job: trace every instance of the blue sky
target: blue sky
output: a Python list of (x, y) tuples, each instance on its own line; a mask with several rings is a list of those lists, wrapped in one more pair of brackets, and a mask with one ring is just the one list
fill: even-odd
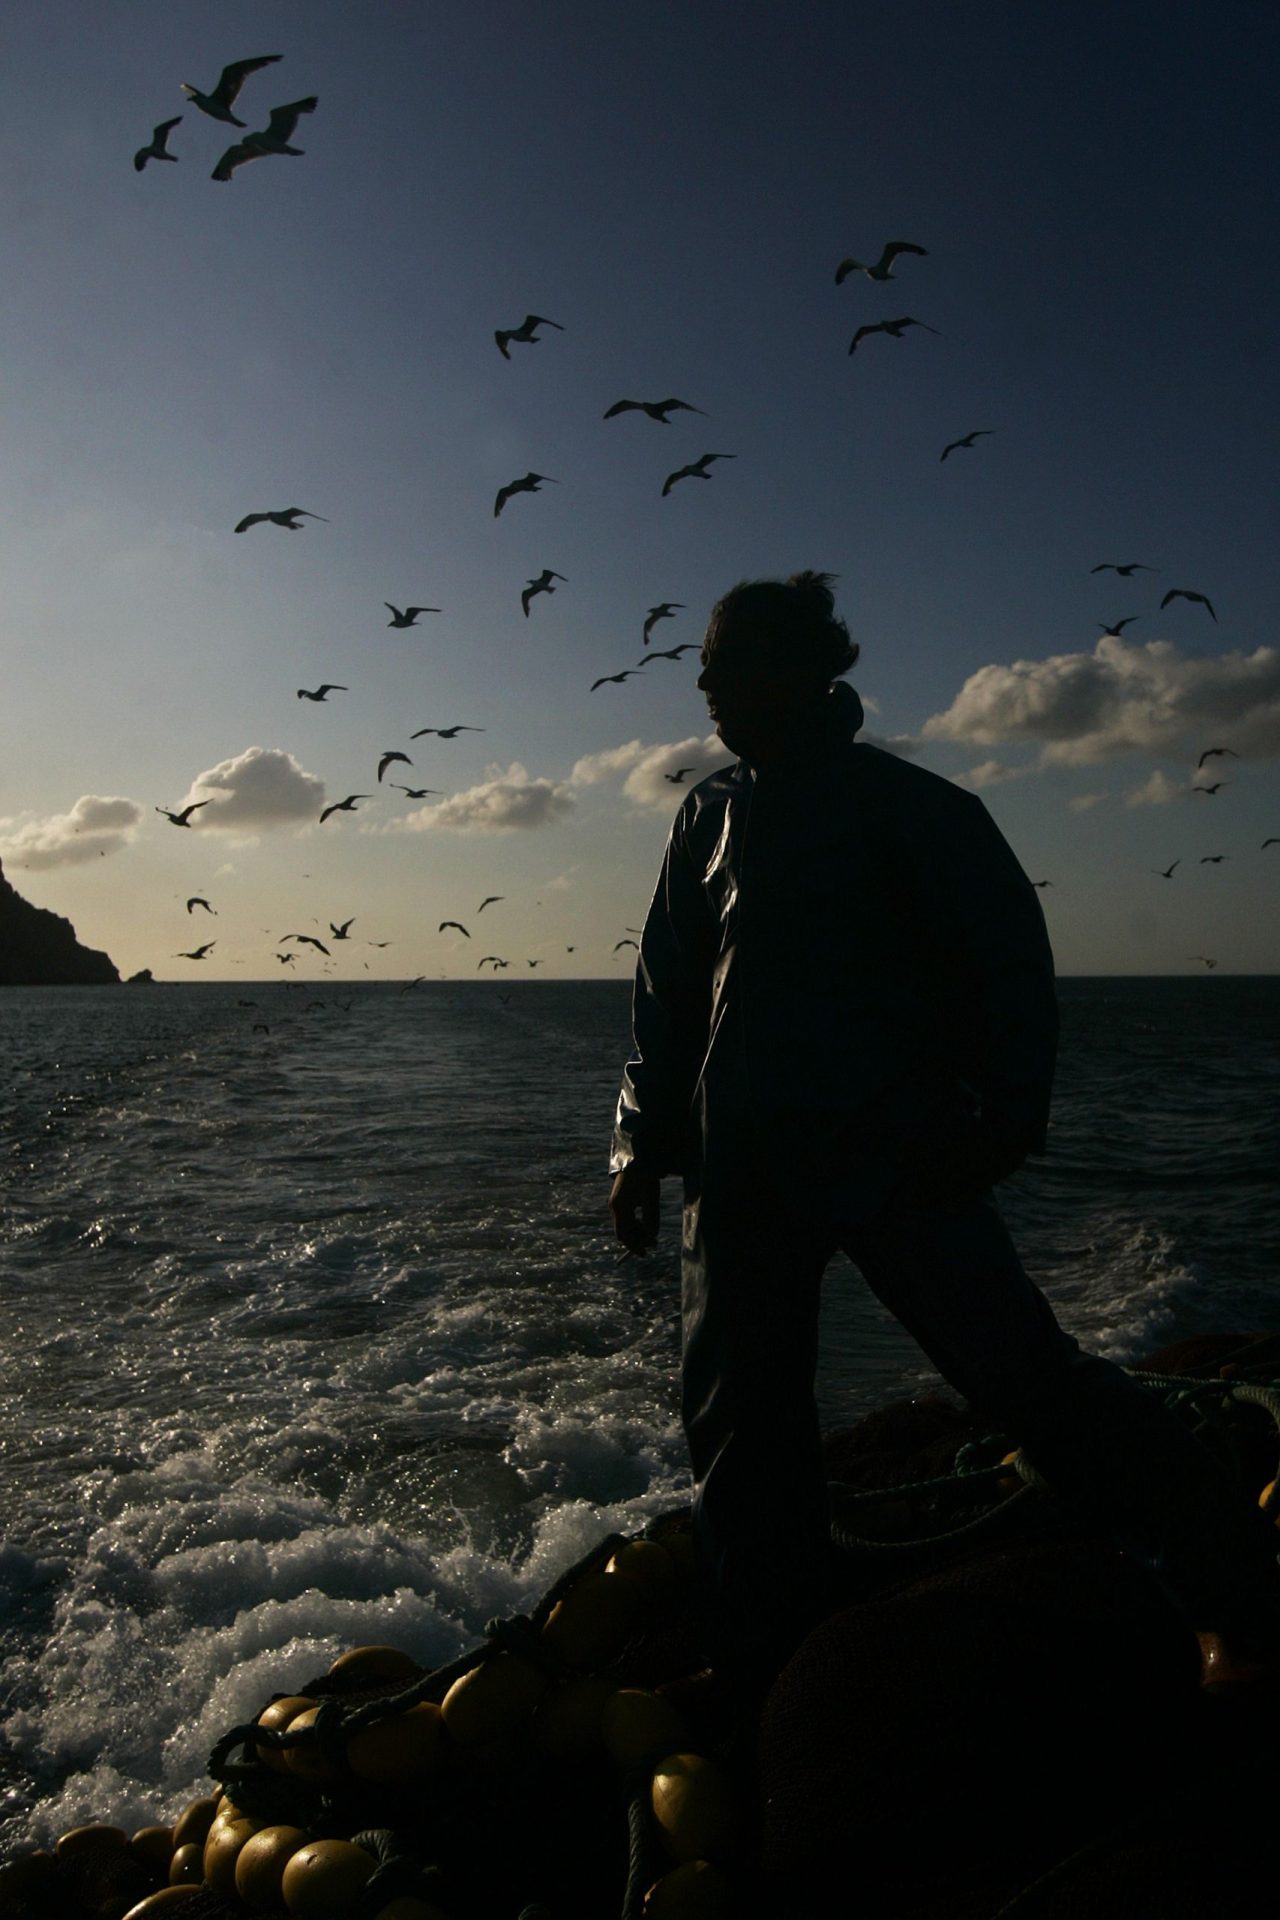
[[(11, 881), (132, 972), (246, 979), (278, 973), (281, 936), (355, 918), (331, 962), (304, 946), (291, 972), (472, 977), (484, 951), (548, 975), (626, 977), (634, 954), (613, 944), (642, 919), (677, 794), (665, 771), (719, 765), (688, 654), (589, 692), (593, 679), (636, 664), (647, 606), (682, 601), (653, 646), (699, 640), (712, 601), (738, 578), (826, 567), (857, 640), (869, 735), (979, 789), (1041, 893), (1062, 972), (1247, 971), (1280, 971), (1280, 778), (1280, 654), (1276, 653), (1275, 20), (1254, 6), (646, 6), (18, 3), (6, 13), (3, 240), (6, 275), (0, 479), (0, 856)], [(280, 102), (319, 96), (295, 136), (306, 157), (259, 160), (219, 185), (208, 174), (235, 135), (184, 100), (183, 79), (208, 89), (228, 60), (281, 54), (247, 81), (235, 109), (252, 129)], [(834, 268), (897, 237), (927, 247), (884, 286)], [(295, 504), (327, 518), (300, 531), (232, 529), (244, 513)], [(600, 417), (614, 400), (676, 394), (708, 415)], [(503, 361), (492, 335), (533, 311), (563, 323)], [(181, 112), (170, 165), (131, 166), (155, 123)], [(847, 353), (856, 326), (907, 313), (939, 331), (873, 336)], [(711, 449), (736, 456), (661, 498), (664, 475)], [(497, 488), (532, 468), (559, 481), (492, 513)], [(388, 631), (384, 601), (441, 607), (407, 632)], [(568, 577), (522, 616), (519, 590), (546, 566)], [(447, 742), (409, 734), (460, 720), (485, 729)], [(374, 797), (318, 826), (319, 806), (358, 791)], [(153, 811), (210, 798), (183, 831)], [(1218, 618), (1188, 600), (1158, 605), (1173, 586), (1207, 593)], [(1134, 559), (1157, 570), (1124, 580), (1092, 566)], [(349, 687), (320, 705), (296, 697), (325, 679)], [(377, 759), (390, 748), (412, 755), (378, 787)], [(442, 803), (409, 801), (390, 780), (441, 790)], [(990, 435), (941, 462), (942, 446), (977, 427)], [(1135, 619), (1099, 652), (1102, 622)], [(175, 956), (213, 937), (202, 963)]]

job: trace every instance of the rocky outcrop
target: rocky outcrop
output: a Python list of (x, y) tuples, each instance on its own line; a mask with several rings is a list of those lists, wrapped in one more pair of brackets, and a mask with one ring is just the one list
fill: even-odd
[(93, 984), (118, 983), (119, 973), (107, 954), (81, 945), (69, 920), (24, 901), (7, 880), (0, 865), (0, 985)]

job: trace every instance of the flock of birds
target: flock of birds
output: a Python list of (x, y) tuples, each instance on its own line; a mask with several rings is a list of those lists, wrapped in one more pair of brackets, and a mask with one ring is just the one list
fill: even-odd
[[(317, 96), (308, 96), (269, 109), (266, 127), (251, 133), (233, 111), (248, 79), (283, 58), (275, 54), (230, 62), (208, 92), (184, 81), (182, 90), (199, 113), (242, 132), (216, 162), (211, 178), (225, 183), (244, 164), (266, 157), (298, 157), (302, 150), (290, 144), (301, 116), (317, 109)], [(684, 610), (683, 603), (665, 600), (646, 609), (642, 631), (644, 654), (633, 664), (593, 679), (588, 691), (627, 681), (659, 659), (676, 660), (698, 648), (691, 641), (665, 649), (650, 647), (654, 626)], [(895, 265), (902, 257), (926, 259), (929, 250), (914, 241), (890, 240), (875, 260), (842, 259), (834, 272), (837, 287), (856, 273), (879, 285), (896, 280)], [(676, 413), (707, 417), (705, 410), (684, 399), (672, 395), (661, 399), (619, 398), (603, 412), (604, 421), (634, 412), (665, 428)], [(494, 329), (494, 342), (504, 360), (511, 361), (513, 348), (541, 345), (544, 328), (564, 333), (564, 324), (545, 315), (529, 312), (518, 325)], [(877, 333), (900, 342), (911, 329), (937, 335), (940, 330), (909, 314), (858, 324), (848, 346), (850, 356)], [(248, 512), (234, 526), (238, 535), (264, 523), (289, 532), (301, 531), (305, 518), (325, 522), (325, 517), (299, 506)], [(712, 479), (712, 464), (737, 458), (733, 453), (711, 450), (669, 472), (660, 486), (663, 499), (684, 479)], [(160, 122), (134, 157), (134, 168), (141, 173), (151, 161), (177, 161), (167, 145), (182, 115)], [(493, 499), (493, 518), (500, 516), (515, 497), (560, 482), (553, 477), (532, 470), (501, 485)], [(518, 596), (526, 620), (534, 599), (569, 583), (564, 574), (549, 566), (527, 580)], [(384, 603), (392, 630), (413, 629), (422, 616), (441, 613), (437, 606)], [(1179, 599), (1202, 606), (1216, 623), (1216, 611), (1208, 596), (1196, 588), (1170, 587), (1160, 601), (1161, 611)], [(939, 456), (941, 462), (995, 434), (998, 429), (977, 427), (945, 443)], [(321, 826), (337, 814), (354, 813), (373, 794), (356, 791), (326, 805), (318, 815)], [(1102, 561), (1090, 573), (1111, 574), (1125, 580), (1158, 570), (1145, 563)], [(421, 728), (409, 736), (411, 741), (430, 735), (446, 742), (465, 732), (486, 731), (467, 722)], [(414, 765), (404, 750), (386, 749), (378, 760), (374, 784), (381, 789), (391, 767)], [(201, 799), (179, 809), (157, 808), (175, 827), (191, 828), (193, 816), (211, 802)], [(349, 686), (325, 681), (314, 688), (298, 687), (297, 698), (320, 704)], [(391, 781), (390, 786), (414, 801), (444, 798), (443, 790)], [(317, 935), (287, 934), (279, 944), (310, 945), (328, 958), (331, 949)], [(1115, 621), (1098, 623), (1105, 635), (1118, 637), (1141, 616), (1128, 613)], [(1194, 782), (1192, 791), (1212, 798), (1231, 781)], [(1229, 746), (1205, 748), (1196, 772), (1215, 756), (1238, 757)], [(333, 941), (348, 940), (353, 918), (329, 924)], [(177, 957), (204, 960), (217, 943), (211, 940)], [(437, 929), (472, 937), (462, 921), (444, 920)], [(664, 775), (676, 787), (696, 768), (684, 765)], [(506, 957), (483, 955), (477, 967), (506, 968)], [(207, 899), (197, 895), (187, 899), (188, 915), (198, 906), (214, 912)], [(1198, 864), (1222, 864), (1229, 854), (1202, 855)], [(1182, 862), (1180, 858), (1156, 873), (1168, 881)], [(281, 965), (292, 965), (297, 954), (277, 952)], [(504, 898), (490, 894), (481, 902), (480, 911)], [(637, 942), (625, 937), (614, 944), (614, 953)], [(1213, 968), (1214, 958), (1189, 955)], [(1271, 837), (1262, 846), (1280, 845), (1280, 837)], [(1032, 884), (1045, 889), (1054, 883), (1043, 879)]]

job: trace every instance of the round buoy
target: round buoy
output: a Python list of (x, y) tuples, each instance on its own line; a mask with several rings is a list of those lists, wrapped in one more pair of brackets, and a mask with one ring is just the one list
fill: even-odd
[(128, 1850), (137, 1859), (161, 1873), (167, 1873), (173, 1850), (172, 1828), (156, 1825), (139, 1829), (131, 1837), (128, 1843)]
[(376, 1870), (377, 1862), (366, 1850), (344, 1840), (325, 1839), (308, 1842), (292, 1855), (284, 1869), (281, 1888), (287, 1912), (297, 1920), (346, 1920), (353, 1902)]
[(288, 1862), (312, 1837), (305, 1831), (294, 1826), (278, 1825), (261, 1829), (245, 1842), (236, 1860), (234, 1876), (235, 1891), (243, 1903), (254, 1912), (277, 1912), (282, 1904), (282, 1878)]
[(411, 1656), (396, 1647), (372, 1645), (351, 1649), (340, 1656), (329, 1669), (328, 1678), (348, 1686), (406, 1685), (424, 1671)]
[(717, 1860), (733, 1850), (738, 1837), (738, 1815), (728, 1777), (715, 1762), (694, 1753), (674, 1752), (659, 1760), (652, 1773), (651, 1807), (668, 1849), (677, 1861), (690, 1862), (696, 1859)]
[(203, 1845), (216, 1814), (217, 1796), (210, 1796), (193, 1800), (179, 1817), (172, 1830), (172, 1843), (175, 1852), (189, 1844)]
[(545, 1643), (569, 1668), (592, 1668), (605, 1663), (618, 1653), (634, 1629), (643, 1603), (635, 1581), (601, 1574), (584, 1578), (555, 1605), (542, 1630)]
[(121, 1828), (108, 1825), (86, 1825), (67, 1831), (56, 1841), (56, 1854), (59, 1859), (73, 1858), (97, 1851), (102, 1852), (126, 1848), (129, 1835)]
[(728, 1920), (732, 1909), (732, 1887), (725, 1874), (708, 1861), (697, 1859), (682, 1864), (651, 1886), (644, 1897), (643, 1920)]
[(490, 1655), (456, 1680), (445, 1695), (441, 1709), (446, 1727), (459, 1746), (468, 1749), (488, 1748), (513, 1736), (535, 1711), (549, 1684), (546, 1674), (531, 1661), (518, 1654), (502, 1651)]
[(400, 1785), (426, 1780), (443, 1766), (446, 1748), (445, 1723), (440, 1705), (425, 1701), (403, 1713), (358, 1729), (346, 1743), (346, 1759), (354, 1775), (373, 1784)]
[(240, 1851), (258, 1829), (258, 1823), (246, 1818), (229, 1821), (215, 1820), (206, 1839), (203, 1855), (203, 1877), (213, 1891), (229, 1901), (234, 1895), (236, 1865)]
[[(996, 1484), (998, 1489), (1006, 1495), (1016, 1493), (1025, 1483), (1015, 1469), (1011, 1474), (999, 1476)], [(1020, 1449), (1015, 1448), (1004, 1454), (1001, 1461), (1002, 1466), (1013, 1467), (1019, 1456)]]
[[(314, 1784), (332, 1784), (341, 1777), (341, 1769), (318, 1740), (312, 1739), (283, 1749), (287, 1770)], [(297, 1714), (287, 1722), (285, 1731), (294, 1732), (313, 1726), (321, 1709), (320, 1705), (314, 1705)]]
[[(1271, 1480), (1263, 1489), (1258, 1500), (1258, 1505), (1260, 1509), (1266, 1510), (1275, 1493), (1276, 1487), (1276, 1480)], [(1280, 1528), (1280, 1503), (1273, 1515), (1274, 1524)]]
[(199, 1885), (203, 1879), (203, 1859), (204, 1843), (189, 1842), (173, 1852), (169, 1865), (167, 1878), (171, 1886)]
[(129, 1909), (122, 1920), (152, 1920), (152, 1916), (156, 1916), (156, 1920), (161, 1920), (173, 1908), (202, 1890), (195, 1886), (170, 1886), (148, 1895)]
[(689, 1731), (683, 1717), (669, 1701), (649, 1690), (628, 1688), (612, 1691), (602, 1714), (601, 1729), (605, 1747), (614, 1763), (624, 1771), (650, 1765), (659, 1757), (682, 1749), (688, 1743)]
[[(285, 1696), (272, 1702), (259, 1714), (256, 1724), (272, 1731), (283, 1731), (295, 1717), (319, 1704), (314, 1698), (306, 1696)], [(283, 1772), (288, 1770), (287, 1750), (255, 1744), (254, 1752), (259, 1761), (274, 1770)]]
[(614, 1689), (608, 1680), (583, 1677), (551, 1689), (544, 1697), (538, 1709), (533, 1728), (534, 1739), (539, 1751), (548, 1758), (569, 1760), (585, 1758), (601, 1750), (602, 1740), (601, 1722), (604, 1708)]
[(616, 1551), (605, 1567), (606, 1575), (619, 1575), (635, 1582), (650, 1606), (660, 1607), (670, 1603), (675, 1597), (682, 1582), (673, 1557), (660, 1542), (642, 1538), (630, 1541)]

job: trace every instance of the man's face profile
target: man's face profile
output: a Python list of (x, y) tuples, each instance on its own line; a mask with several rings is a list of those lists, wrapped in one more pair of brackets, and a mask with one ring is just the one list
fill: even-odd
[(754, 766), (768, 764), (794, 743), (799, 725), (812, 716), (822, 690), (816, 687), (811, 674), (799, 673), (791, 657), (770, 638), (724, 627), (702, 647), (702, 668), (696, 685), (704, 692), (716, 732), (726, 746)]

